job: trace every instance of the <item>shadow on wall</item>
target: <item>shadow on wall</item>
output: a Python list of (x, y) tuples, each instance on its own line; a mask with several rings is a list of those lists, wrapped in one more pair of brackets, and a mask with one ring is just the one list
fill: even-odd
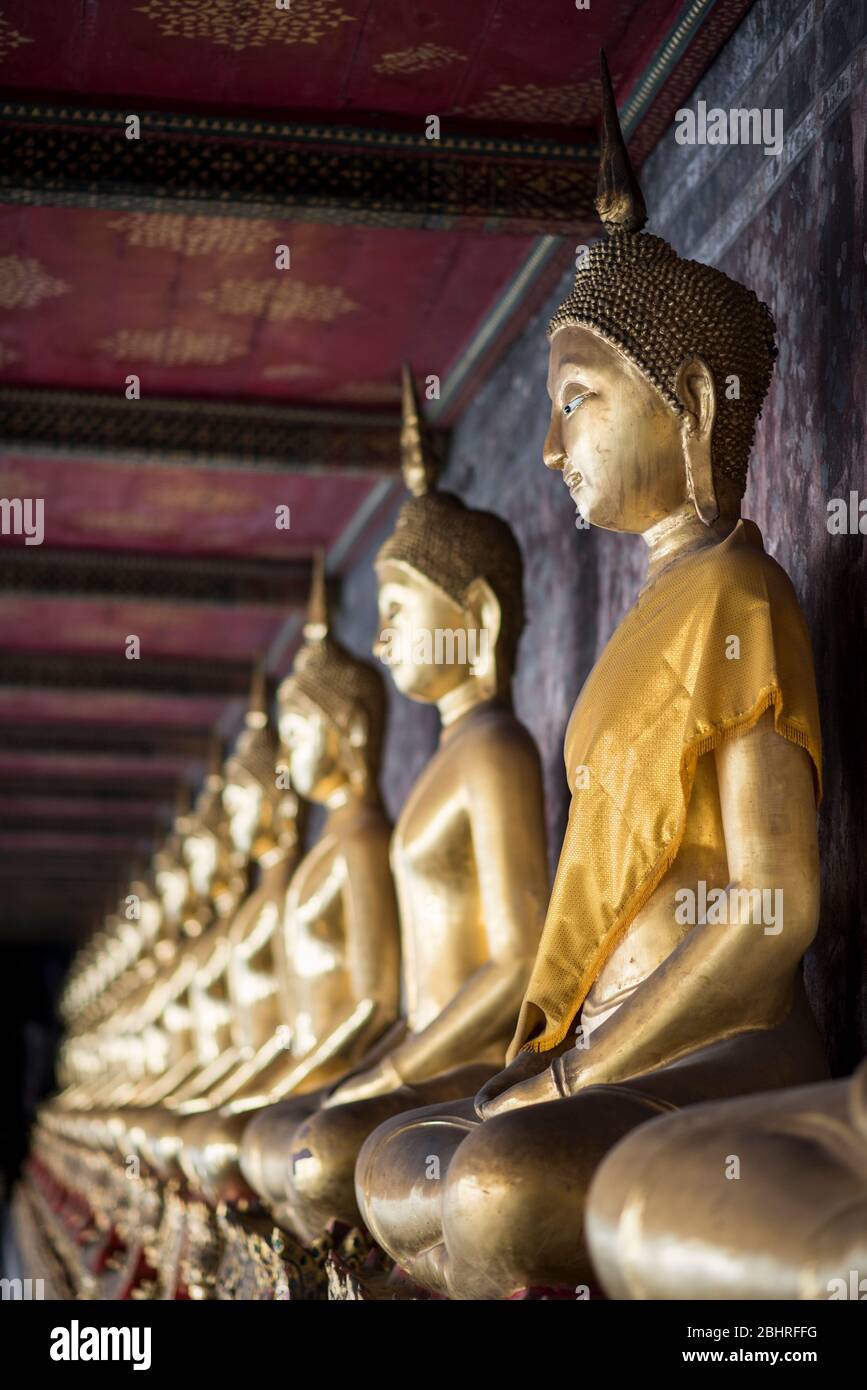
[(867, 536), (827, 536), (820, 563), (812, 570), (813, 592), (808, 614), (814, 644), (824, 744), (824, 800), (820, 815), (820, 851), (822, 866), (822, 908), (819, 934), (807, 961), (806, 977), (810, 995), (825, 1032), (834, 1074), (848, 1074), (865, 1054), (867, 1009), (867, 796), (864, 789), (867, 778), (867, 632), (865, 620), (864, 550)]

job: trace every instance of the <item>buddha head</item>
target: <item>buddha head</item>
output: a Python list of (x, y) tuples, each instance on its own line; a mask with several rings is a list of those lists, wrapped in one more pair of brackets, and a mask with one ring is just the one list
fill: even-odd
[(244, 726), (233, 752), (226, 764), (222, 803), (228, 819), (228, 833), (238, 862), (244, 865), (250, 858), (262, 865), (295, 849), (298, 838), (297, 822), (299, 810), (298, 799), (290, 789), (283, 787), (277, 773), (278, 738), (268, 718), (267, 681), (264, 668), (260, 666), (254, 670), (251, 686), (250, 700)]
[(647, 213), (621, 134), (611, 80), (602, 54), (603, 129), (596, 207), (608, 235), (591, 247), (577, 270), (574, 288), (550, 322), (549, 390), (553, 409), (544, 451), (546, 465), (561, 472), (583, 520), (607, 529), (642, 533), (680, 511), (694, 512), (706, 526), (738, 520), (755, 430), (776, 357), (773, 318), (754, 293), (718, 270), (678, 256), (664, 240), (642, 232)]
[(335, 806), (351, 797), (378, 797), (378, 779), (385, 720), (385, 699), (382, 681), (375, 668), (351, 655), (331, 634), (323, 560), (316, 556), (308, 615), (303, 631), (303, 643), (294, 660), (292, 671), (278, 688), (278, 729), (288, 761), (291, 784), (301, 796), (322, 804)]
[(375, 562), (379, 585), (380, 634), (373, 651), (388, 667), (396, 688), (414, 700), (436, 704), (454, 692), (474, 686), (478, 698), (508, 697), (517, 648), (524, 621), (522, 562), (519, 547), (507, 523), (491, 513), (468, 508), (457, 496), (436, 489), (438, 466), (419, 408), (411, 375), (405, 366), (403, 373), (402, 473), (411, 496), (400, 511), (393, 533), (382, 547)]

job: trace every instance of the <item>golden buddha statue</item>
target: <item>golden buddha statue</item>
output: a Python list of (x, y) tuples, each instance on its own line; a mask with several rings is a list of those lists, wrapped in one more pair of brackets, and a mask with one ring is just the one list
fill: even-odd
[(587, 1236), (594, 1265), (609, 1296), (628, 1299), (862, 1300), (867, 1296), (867, 1062), (850, 1078), (699, 1106), (661, 1118), (625, 1138), (600, 1165), (588, 1195)]
[[(115, 1163), (91, 1166), (87, 1187), (104, 1226), (132, 1252), (125, 1260), (134, 1269), (137, 1249), (150, 1242), (160, 1269), (160, 1284), (172, 1289), (180, 1271), (170, 1252), (172, 1235), (186, 1212), (176, 1196), (182, 1183), (180, 1116), (197, 1108), (197, 1098), (221, 1081), (253, 1051), (268, 1018), (271, 1033), (277, 1025), (273, 965), (268, 947), (282, 909), (288, 878), (297, 857), (297, 799), (275, 774), (278, 742), (268, 723), (264, 671), (256, 669), (244, 730), (220, 774), (214, 764), (194, 815), (183, 818), (181, 850), (194, 896), (191, 900), (184, 884), (176, 884), (175, 906), (193, 926), (193, 939), (181, 954), (186, 971), (182, 991), (177, 991), (178, 970), (170, 970), (168, 996), (144, 1001), (178, 1042), (188, 1027), (187, 1048), (179, 1052), (187, 1067), (194, 1058), (194, 1070), (159, 1103), (137, 1104), (141, 1089), (120, 1110), (94, 1112), (85, 1117), (91, 1137), (113, 1152)], [(115, 1160), (137, 1158), (144, 1183), (127, 1183)], [(253, 864), (259, 881), (237, 909), (239, 885)], [(163, 1048), (160, 1084), (165, 1090), (165, 1069), (172, 1059)], [(160, 867), (170, 876), (174, 860), (167, 853)], [(237, 956), (245, 959), (241, 971), (235, 970)]]
[[(276, 773), (277, 739), (268, 719), (265, 669), (254, 669), (249, 705), (241, 735), (223, 770), (222, 803), (235, 870), (247, 880), (254, 871), (258, 879), (253, 889), (237, 904), (224, 932), (217, 934), (190, 985), (190, 1001), (195, 1023), (199, 1071), (165, 1103), (181, 1113), (207, 1108), (207, 1097), (215, 1086), (228, 1084), (228, 1079), (256, 1049), (251, 1034), (262, 1044), (276, 1029), (275, 974), (270, 947), (289, 878), (298, 856), (298, 799)], [(264, 1023), (267, 1034), (259, 1038)]]
[[(184, 787), (171, 832), (154, 859), (152, 881), (133, 881), (122, 906), (139, 900), (138, 920), (125, 920), (119, 910), (82, 949), (79, 968), (72, 971), (62, 1004), (68, 1032), (60, 1053), (61, 1069), (76, 1065), (76, 1053), (89, 1074), (76, 1085), (66, 1087), (42, 1107), (42, 1123), (59, 1125), (64, 1111), (80, 1134), (99, 1123), (100, 1108), (128, 1100), (145, 1082), (161, 1075), (166, 1065), (166, 1034), (155, 1026), (175, 965), (185, 917), (192, 917), (193, 907), (188, 872), (182, 858), (183, 841), (189, 821), (189, 801)], [(112, 948), (118, 923), (125, 936), (135, 930), (140, 942), (118, 975), (119, 955)], [(201, 930), (197, 918), (192, 930)]]
[(163, 923), (163, 909), (149, 882), (140, 876), (132, 879), (117, 912), (108, 916), (102, 929), (94, 933), (73, 962), (60, 1003), (60, 1012), (65, 1024), (64, 1037), (58, 1055), (58, 1079), (62, 1088), (50, 1104), (74, 1110), (84, 1107), (106, 1086), (108, 1068), (112, 1065), (123, 1018), (130, 999), (153, 974), (152, 950)]
[(161, 931), (164, 917), (162, 905), (147, 875), (138, 872), (130, 882), (116, 911), (108, 915), (102, 928), (94, 933), (78, 952), (72, 963), (59, 1004), (67, 1038), (72, 1039), (94, 1023), (108, 1018), (149, 974), (153, 946)]
[(405, 478), (412, 494), (376, 561), (382, 629), (377, 647), (401, 693), (438, 708), (443, 726), (440, 745), (410, 793), (395, 830), (390, 856), (400, 905), (405, 1007), (404, 1025), (331, 1089), (266, 1110), (249, 1125), (242, 1147), (241, 1168), (282, 1226), (304, 1241), (316, 1240), (332, 1220), (358, 1224), (353, 1168), (362, 1141), (381, 1120), (429, 1101), (455, 1099), (478, 1086), (501, 1066), (538, 942), (548, 884), (540, 765), (535, 745), (510, 708), (511, 677), (523, 621), (521, 556), (512, 532), (498, 517), (466, 508), (458, 498), (435, 489), (436, 465), (407, 370), (404, 374), (402, 452)]
[(641, 232), (647, 216), (622, 138), (603, 57), (603, 133), (598, 208), (609, 235), (592, 247), (549, 331), (551, 421), (544, 452), (546, 466), (561, 475), (586, 523), (644, 536), (650, 557), (646, 583), (580, 692), (565, 738), (565, 764), (573, 800), (542, 938), (505, 1069), (471, 1099), (427, 1108), (383, 1124), (364, 1145), (355, 1171), (360, 1212), (375, 1239), (413, 1280), (451, 1298), (505, 1298), (524, 1290), (569, 1290), (594, 1283), (584, 1235), (585, 1194), (598, 1163), (623, 1135), (662, 1112), (706, 1100), (816, 1081), (828, 1071), (803, 988), (799, 963), (818, 926), (818, 867), (815, 817), (820, 781), (820, 731), (809, 637), (792, 586), (740, 509), (754, 429), (776, 358), (772, 318), (753, 293), (715, 269), (682, 259), (661, 239)]
[[(207, 1108), (206, 1095), (240, 1066), (249, 1054), (250, 1015), (273, 1012), (274, 983), (269, 946), (298, 846), (298, 798), (281, 787), (275, 773), (277, 739), (268, 722), (265, 672), (255, 669), (244, 729), (219, 778), (219, 802), (209, 803), (209, 813), (191, 825), (184, 844), (194, 888), (201, 893), (207, 885), (216, 907), (216, 920), (192, 946), (188, 954), (193, 967), (185, 990), (195, 1068), (183, 1082), (163, 1097), (162, 1104), (132, 1107), (120, 1143), (130, 1143), (150, 1168), (165, 1181), (178, 1180), (181, 1144), (179, 1115)], [(265, 970), (248, 969), (242, 989), (236, 963), (236, 956), (258, 957)], [(255, 888), (243, 897), (238, 889), (254, 868), (259, 878)]]
[[(302, 796), (325, 807), (327, 816), (319, 838), (295, 870), (276, 914), (270, 912), (271, 981), (264, 1018), (271, 1030), (262, 1038), (260, 1017), (250, 1055), (195, 1106), (179, 1106), (180, 1162), (190, 1187), (213, 1203), (253, 1196), (238, 1165), (238, 1145), (253, 1112), (288, 1095), (315, 1091), (342, 1075), (395, 1023), (399, 996), (399, 931), (388, 853), (391, 829), (381, 802), (378, 781), (385, 713), (384, 686), (377, 670), (349, 654), (330, 633), (322, 557), (317, 557), (304, 643), (278, 692), (279, 730), (287, 754), (291, 783)], [(234, 981), (253, 985), (255, 998), (262, 999), (263, 961), (256, 966), (233, 952)]]
[[(88, 1212), (101, 1234), (90, 1248), (98, 1262), (114, 1239), (118, 1219), (123, 1220), (132, 1208), (142, 1216), (150, 1195), (137, 1184), (126, 1181), (135, 1149), (128, 1137), (133, 1101), (157, 1081), (169, 1064), (169, 1035), (162, 1025), (163, 1008), (176, 989), (179, 944), (185, 913), (195, 908), (181, 851), (190, 820), (186, 797), (169, 838), (154, 859), (155, 893), (149, 880), (134, 880), (118, 910), (82, 952), (80, 968), (73, 971), (64, 995), (63, 1010), (69, 1030), (61, 1061), (76, 1070), (76, 1047), (85, 1047), (87, 1076), (41, 1106), (32, 1146), (35, 1157), (63, 1178), (81, 1213)], [(125, 944), (122, 955), (116, 950), (118, 941)], [(193, 931), (201, 928), (197, 918)]]
[(300, 801), (288, 784), (285, 767), (277, 768), (279, 742), (268, 721), (263, 675), (260, 693), (252, 699), (240, 742), (227, 765), (223, 800), (228, 812), (231, 837), (238, 853), (246, 855), (259, 871), (256, 886), (236, 914), (229, 933), (226, 987), (232, 1041), (227, 1065), (199, 1083), (198, 1098), (173, 1102), (180, 1114), (208, 1109), (222, 1094), (231, 1096), (244, 1080), (282, 1050), (284, 1044), (283, 1025), (284, 1003), (280, 989), (282, 957), (275, 945), (289, 883), (298, 861), (300, 842)]
[(232, 857), (222, 799), (221, 750), (215, 739), (205, 782), (192, 813), (177, 816), (173, 838), (157, 859), (155, 875), (168, 922), (179, 923), (176, 940), (164, 937), (161, 966), (154, 977), (143, 985), (140, 996), (134, 995), (116, 1023), (121, 1080), (89, 1105), (74, 1128), (77, 1135), (86, 1142), (114, 1153), (124, 1162), (133, 1156), (150, 1168), (155, 1160), (147, 1141), (154, 1126), (159, 1134), (163, 1102), (189, 1084), (204, 1060), (198, 1049), (197, 1020), (191, 998), (198, 974), (205, 969), (227, 928), (245, 881)]
[(247, 889), (246, 860), (233, 849), (229, 820), (222, 801), (225, 782), (220, 742), (213, 740), (210, 766), (192, 814), (183, 823), (182, 856), (187, 866), (192, 902), (186, 902), (182, 929), (185, 939), (177, 963), (171, 963), (166, 996), (159, 1021), (167, 1036), (167, 1067), (155, 1083), (137, 1092), (131, 1104), (149, 1106), (163, 1101), (193, 1084), (198, 1070), (213, 1060), (214, 1049), (204, 1035), (217, 1026), (217, 1013), (208, 1007), (209, 991), (226, 965), (225, 941), (235, 912)]

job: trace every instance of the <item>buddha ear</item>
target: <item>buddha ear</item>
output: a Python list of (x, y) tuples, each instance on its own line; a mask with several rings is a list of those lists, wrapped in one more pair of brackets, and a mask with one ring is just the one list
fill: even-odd
[(364, 751), (368, 741), (369, 729), (367, 716), (364, 710), (356, 708), (351, 715), (346, 732), (346, 742), (348, 746), (348, 769), (350, 780), (358, 790), (366, 785), (368, 774)]
[(693, 356), (680, 363), (675, 382), (676, 392), (683, 407), (681, 434), (688, 492), (699, 517), (706, 526), (712, 524), (720, 514), (713, 476), (711, 439), (716, 415), (716, 393), (712, 372), (700, 356)]
[(502, 622), (502, 609), (498, 598), (488, 581), (480, 576), (472, 580), (465, 593), (464, 602), (480, 626), (480, 641), (471, 661), (472, 674), (476, 678), (482, 680), (491, 694), (495, 693), (497, 686), (496, 653)]

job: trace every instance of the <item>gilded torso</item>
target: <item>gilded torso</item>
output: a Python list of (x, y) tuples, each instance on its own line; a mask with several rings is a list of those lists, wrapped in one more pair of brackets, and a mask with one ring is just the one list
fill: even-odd
[[(547, 887), (538, 764), (531, 738), (506, 706), (483, 706), (444, 731), (440, 746), (418, 779), (399, 818), (392, 841), (391, 858), (400, 911), (406, 1017), (412, 1032), (421, 1031), (451, 1002), (466, 983), (491, 957), (503, 916), (525, 938), (510, 949), (535, 951)], [(480, 839), (498, 848), (480, 860)], [(522, 834), (521, 822), (529, 821), (521, 848), (508, 846)]]
[(235, 1028), (240, 1046), (258, 1048), (270, 1038), (281, 1021), (274, 942), (284, 905), (285, 881), (279, 894), (265, 885), (259, 886), (232, 933), (232, 951), (229, 967), (229, 990), (235, 1014)]
[[(353, 973), (353, 951), (368, 949), (364, 941), (351, 942), (348, 909), (353, 893), (360, 891), (357, 875), (350, 872), (349, 864), (361, 857), (368, 859), (366, 867), (387, 866), (388, 825), (378, 808), (351, 805), (332, 812), (317, 843), (302, 860), (292, 878), (286, 897), (279, 942), (285, 985), (285, 1013), (292, 1030), (291, 1052), (300, 1057), (307, 1053), (347, 1019), (358, 1002), (356, 982)], [(383, 917), (389, 910), (384, 898), (376, 904), (364, 904), (368, 914), (374, 906)]]

